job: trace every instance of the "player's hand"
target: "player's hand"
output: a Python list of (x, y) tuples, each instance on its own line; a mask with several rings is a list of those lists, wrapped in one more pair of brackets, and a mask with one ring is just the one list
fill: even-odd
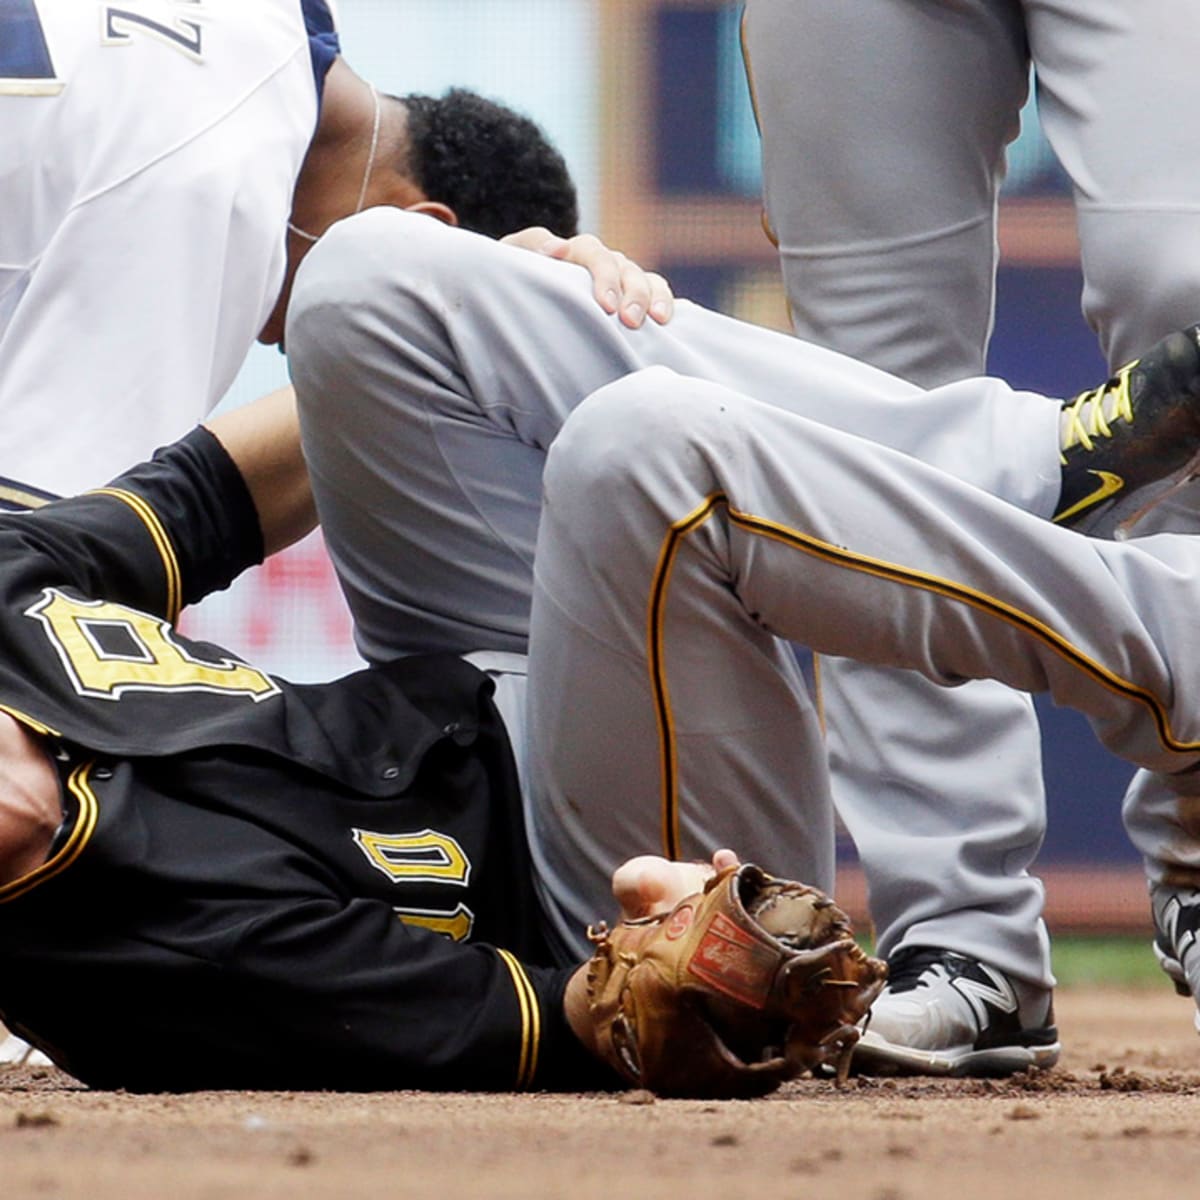
[[(729, 866), (671, 908), (642, 920), (621, 920), (613, 928), (602, 922), (587, 929), (594, 951), (581, 977), (577, 972), (569, 983), (563, 1011), (585, 1045), (629, 1084), (664, 1096), (742, 1098), (765, 1095), (788, 1080), (831, 1066), (843, 1080), (860, 1033), (859, 1023), (886, 982), (887, 964), (867, 956), (854, 940), (850, 919), (824, 892), (796, 881), (774, 878), (755, 865)], [(645, 864), (662, 881), (667, 879), (661, 858), (655, 868)]]
[[(613, 894), (621, 908), (621, 920), (630, 920), (668, 912), (681, 900), (702, 890), (706, 882), (727, 867), (739, 865), (739, 858), (731, 849), (719, 849), (713, 854), (711, 862), (677, 862), (655, 855), (638, 856), (625, 862), (614, 873), (612, 881)], [(564, 1011), (569, 1024), (582, 1043), (595, 1053), (594, 1027), (587, 994), (587, 965), (583, 964), (573, 975), (564, 994)]]
[(675, 862), (659, 856), (645, 855), (628, 860), (614, 871), (612, 886), (614, 896), (620, 906), (622, 920), (638, 919), (670, 911), (681, 900), (702, 890), (706, 882), (722, 869), (740, 864), (738, 857), (732, 850), (720, 849), (715, 852), (710, 863), (698, 862)]
[(674, 296), (666, 280), (659, 274), (645, 270), (622, 253), (611, 249), (593, 235), (585, 234), (567, 239), (555, 235), (543, 227), (533, 227), (505, 236), (502, 242), (582, 266), (592, 275), (594, 296), (606, 313), (618, 313), (623, 324), (632, 329), (642, 325), (647, 314), (657, 323), (665, 324), (673, 314)]

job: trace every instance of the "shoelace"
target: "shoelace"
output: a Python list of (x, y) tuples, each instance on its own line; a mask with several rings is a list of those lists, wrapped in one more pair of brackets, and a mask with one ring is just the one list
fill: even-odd
[(1063, 411), (1064, 419), (1061, 446), (1064, 463), (1065, 452), (1078, 444), (1088, 451), (1094, 450), (1094, 438), (1107, 438), (1112, 436), (1111, 423), (1121, 418), (1130, 424), (1133, 419), (1132, 403), (1129, 386), (1129, 377), (1135, 364), (1131, 363), (1119, 369), (1115, 375), (1100, 387), (1082, 393)]

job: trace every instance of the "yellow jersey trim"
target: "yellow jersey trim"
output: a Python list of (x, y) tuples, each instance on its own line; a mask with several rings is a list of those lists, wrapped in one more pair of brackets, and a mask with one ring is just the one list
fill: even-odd
[(74, 864), (91, 840), (98, 822), (98, 803), (87, 778), (94, 766), (94, 760), (90, 760), (75, 767), (68, 778), (67, 787), (78, 803), (78, 812), (74, 826), (65, 843), (53, 857), (30, 873), (0, 888), (0, 904), (13, 901), (66, 870)]
[(516, 1081), (517, 1088), (523, 1090), (531, 1087), (537, 1070), (541, 1036), (541, 1019), (540, 1006), (536, 992), (521, 963), (507, 950), (497, 948), (497, 953), (508, 969), (512, 979), (521, 1015), (522, 1031)]
[(123, 489), (103, 488), (96, 490), (93, 494), (111, 496), (127, 504), (145, 525), (160, 555), (166, 576), (166, 616), (172, 622), (177, 618), (182, 607), (182, 595), (181, 572), (173, 545), (157, 514), (141, 496)]
[(60, 732), (23, 712), (8, 705), (0, 703), (0, 712), (4, 712), (36, 733), (47, 736), (56, 737), (61, 736)]
[(0, 483), (0, 501), (16, 505), (26, 510), (33, 510), (44, 506), (51, 501), (47, 497), (24, 489), (19, 486), (9, 483)]

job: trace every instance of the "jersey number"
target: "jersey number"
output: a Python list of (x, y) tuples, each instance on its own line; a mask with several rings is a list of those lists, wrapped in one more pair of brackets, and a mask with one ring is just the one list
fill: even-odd
[[(181, 51), (198, 61), (202, 58), (202, 30), (199, 24), (181, 17), (176, 18), (173, 27), (129, 9), (113, 6), (105, 6), (103, 40), (106, 45), (126, 44), (131, 38), (130, 28), (139, 29)], [(171, 0), (176, 5), (198, 5), (202, 0)]]
[[(56, 95), (63, 90), (64, 82), (57, 77), (36, 0), (0, 0), (0, 94), (40, 96)], [(101, 41), (107, 45), (121, 45), (130, 42), (133, 30), (139, 30), (160, 40), (198, 61), (202, 58), (202, 29), (200, 25), (181, 16), (166, 24), (130, 8), (107, 5), (102, 8)], [(196, 8), (203, 0), (169, 0), (174, 5)]]
[[(434, 883), (465, 887), (469, 884), (471, 864), (460, 844), (453, 838), (428, 828), (415, 833), (387, 834), (355, 828), (352, 832), (355, 843), (372, 867), (397, 884), (412, 883)], [(463, 941), (470, 935), (474, 920), (472, 911), (460, 902), (451, 910), (431, 910), (397, 906), (395, 910), (400, 919), (406, 923), (427, 928), (457, 941)]]

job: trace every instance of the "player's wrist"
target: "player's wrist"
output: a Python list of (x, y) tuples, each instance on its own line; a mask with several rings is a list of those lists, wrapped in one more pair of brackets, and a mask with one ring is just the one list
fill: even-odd
[(563, 994), (563, 1010), (566, 1021), (571, 1030), (583, 1046), (593, 1054), (597, 1054), (594, 1023), (592, 1019), (588, 995), (587, 980), (588, 964), (584, 963), (578, 967), (569, 980)]

